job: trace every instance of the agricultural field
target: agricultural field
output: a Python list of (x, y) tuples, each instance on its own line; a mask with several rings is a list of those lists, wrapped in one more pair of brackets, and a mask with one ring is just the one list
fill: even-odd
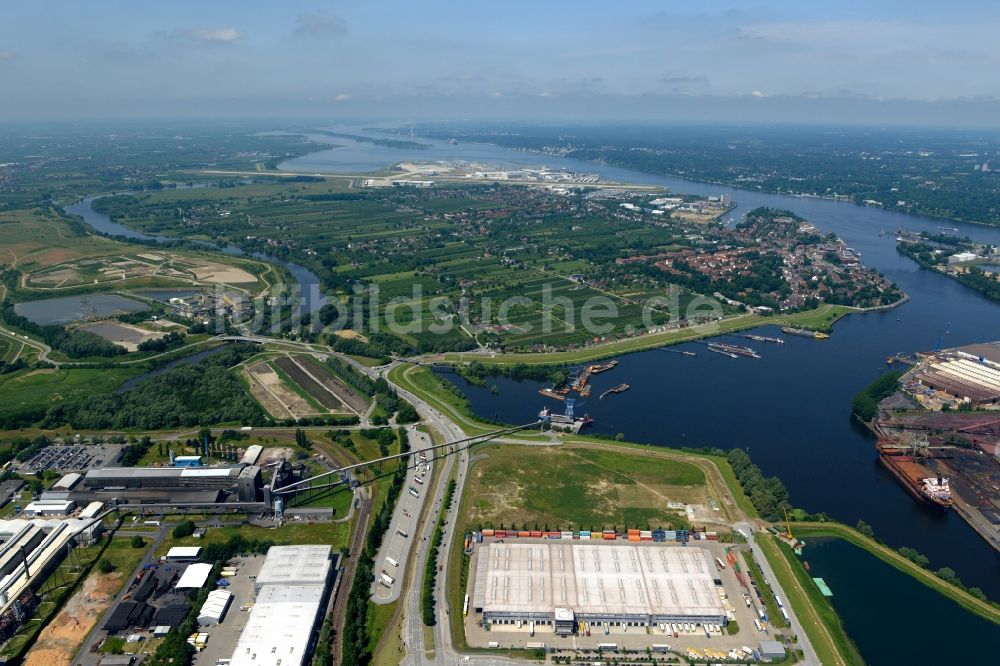
[(667, 508), (667, 502), (705, 503), (706, 494), (704, 474), (696, 466), (672, 460), (637, 457), (626, 452), (580, 445), (565, 445), (557, 447), (504, 445), (481, 448), (474, 455), (475, 460), (462, 506), (464, 525), (530, 525), (583, 529), (635, 527), (684, 526), (687, 522), (684, 512)]
[[(615, 262), (619, 258), (689, 247), (690, 225), (677, 221), (628, 218), (619, 213), (618, 203), (582, 194), (558, 195), (535, 188), (440, 184), (431, 190), (352, 189), (343, 181), (261, 183), (222, 189), (168, 190), (105, 198), (98, 203), (117, 221), (140, 231), (182, 236), (193, 234), (252, 250), (283, 251), (318, 274), (326, 291), (340, 294), (339, 308), (348, 310), (357, 285), (364, 286), (366, 304), (359, 322), (352, 309), (347, 325), (367, 336), (372, 331), (390, 332), (409, 350), (427, 352), (471, 349), (484, 344), (502, 345), (510, 349), (569, 348), (663, 324), (668, 318), (665, 310), (655, 310), (649, 322), (642, 320), (642, 299), (669, 296), (669, 276), (646, 266)], [(604, 334), (585, 330), (583, 318), (589, 314), (606, 326)], [(511, 296), (519, 297), (501, 322), (499, 305)], [(585, 314), (584, 305), (595, 298), (607, 303)], [(695, 295), (681, 289), (678, 303), (682, 308)], [(468, 305), (467, 316), (460, 309), (463, 298)]]

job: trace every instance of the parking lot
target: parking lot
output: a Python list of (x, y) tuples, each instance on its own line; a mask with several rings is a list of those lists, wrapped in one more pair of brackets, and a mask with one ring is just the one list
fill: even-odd
[[(389, 603), (398, 598), (408, 557), (413, 549), (413, 539), (417, 538), (418, 521), (424, 501), (433, 491), (430, 482), (432, 475), (432, 454), (418, 454), (411, 458), (403, 491), (399, 497), (389, 530), (384, 540), (374, 567), (373, 595), (376, 603)], [(412, 428), (409, 432), (413, 450), (418, 451), (431, 445), (429, 436)]]
[(46, 447), (29, 460), (20, 465), (19, 472), (32, 474), (41, 471), (52, 470), (61, 472), (84, 471), (93, 468), (111, 466), (117, 463), (125, 446), (118, 444), (100, 444), (96, 445), (51, 445)]
[(228, 578), (229, 585), (226, 589), (234, 596), (221, 624), (204, 627), (198, 630), (207, 632), (209, 637), (204, 649), (195, 655), (193, 663), (197, 666), (215, 666), (221, 658), (229, 660), (249, 616), (249, 606), (254, 602), (254, 580), (265, 559), (263, 555), (234, 557), (230, 562), (230, 568), (236, 568), (237, 575)]

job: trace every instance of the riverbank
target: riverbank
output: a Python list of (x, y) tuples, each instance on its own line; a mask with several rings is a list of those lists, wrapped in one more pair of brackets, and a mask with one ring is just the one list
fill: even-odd
[(706, 325), (648, 334), (632, 338), (600, 343), (578, 350), (551, 352), (528, 352), (498, 353), (486, 351), (448, 353), (427, 357), (429, 362), (463, 363), (477, 360), (485, 363), (498, 365), (522, 363), (530, 365), (549, 365), (572, 364), (603, 359), (750, 329), (769, 324), (807, 328), (812, 330), (829, 331), (837, 320), (849, 314), (865, 312), (861, 309), (845, 306), (824, 304), (812, 310), (775, 316), (740, 315)]
[(856, 530), (844, 524), (831, 522), (817, 523), (797, 522), (792, 525), (797, 538), (807, 541), (809, 537), (834, 537), (843, 539), (869, 552), (888, 564), (908, 575), (930, 588), (954, 601), (964, 609), (1000, 626), (1000, 605), (978, 599), (967, 592), (943, 580), (930, 571), (919, 566), (896, 551), (863, 535)]

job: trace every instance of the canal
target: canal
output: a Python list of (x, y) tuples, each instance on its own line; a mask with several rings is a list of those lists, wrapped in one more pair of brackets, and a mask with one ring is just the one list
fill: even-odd
[(840, 538), (814, 538), (809, 541), (804, 556), (810, 567), (810, 576), (823, 578), (834, 594), (829, 600), (842, 618), (846, 630), (857, 646), (867, 664), (874, 666), (895, 666), (899, 664), (935, 663), (946, 664), (962, 661), (991, 661), (989, 654), (1000, 654), (1000, 628), (986, 620), (971, 614), (949, 599), (914, 580), (870, 553)]

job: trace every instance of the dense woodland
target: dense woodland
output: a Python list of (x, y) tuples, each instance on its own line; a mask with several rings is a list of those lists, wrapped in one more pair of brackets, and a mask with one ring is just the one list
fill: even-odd
[(256, 351), (250, 346), (234, 345), (221, 352), (192, 365), (182, 365), (146, 380), (133, 389), (123, 393), (88, 397), (74, 404), (61, 404), (50, 407), (44, 418), (45, 427), (52, 428), (67, 424), (79, 429), (135, 429), (152, 430), (165, 428), (234, 423), (258, 426), (266, 421), (263, 411), (244, 386), (228, 369)]

